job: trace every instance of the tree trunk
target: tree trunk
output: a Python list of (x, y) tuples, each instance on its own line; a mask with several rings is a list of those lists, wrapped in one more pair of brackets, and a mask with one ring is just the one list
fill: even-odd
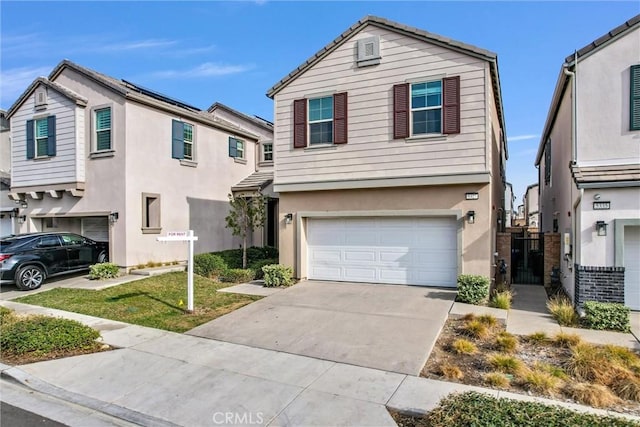
[(243, 239), (243, 251), (242, 268), (245, 269), (247, 268), (247, 233), (245, 233)]

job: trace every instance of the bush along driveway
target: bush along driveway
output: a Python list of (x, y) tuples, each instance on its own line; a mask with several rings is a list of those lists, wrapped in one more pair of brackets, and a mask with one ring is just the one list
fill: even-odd
[(177, 332), (183, 332), (235, 310), (260, 298), (259, 297), (217, 292), (217, 290), (230, 285), (221, 283), (196, 275), (194, 279), (194, 291), (195, 313), (185, 314), (187, 295), (187, 278), (185, 272), (160, 275), (98, 291), (89, 290), (56, 288), (50, 291), (20, 298), (15, 301), (19, 302), (53, 308), (150, 327)]

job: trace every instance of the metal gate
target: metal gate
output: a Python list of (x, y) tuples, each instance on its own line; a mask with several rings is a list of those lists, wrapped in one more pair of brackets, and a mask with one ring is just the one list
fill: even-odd
[(516, 284), (537, 284), (542, 285), (544, 277), (544, 233), (531, 233), (523, 231), (511, 234), (511, 283)]

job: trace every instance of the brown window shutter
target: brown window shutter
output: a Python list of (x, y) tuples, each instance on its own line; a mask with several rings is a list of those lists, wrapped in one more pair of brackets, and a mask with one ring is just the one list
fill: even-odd
[(294, 148), (303, 148), (307, 146), (307, 99), (299, 99), (294, 101), (294, 127), (293, 144)]
[(456, 134), (460, 133), (460, 76), (456, 76), (443, 79), (443, 130), (443, 134)]
[(334, 144), (347, 144), (347, 92), (334, 94), (333, 99), (334, 116), (333, 133), (333, 140)]
[(393, 119), (394, 127), (394, 139), (407, 138), (410, 136), (409, 127), (409, 93), (410, 87), (409, 83), (394, 85), (393, 90), (393, 101), (394, 115)]

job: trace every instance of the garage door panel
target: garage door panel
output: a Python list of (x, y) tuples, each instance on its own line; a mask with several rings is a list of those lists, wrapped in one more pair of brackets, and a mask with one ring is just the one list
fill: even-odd
[(457, 275), (457, 222), (452, 218), (408, 218), (362, 218), (332, 219), (309, 219), (307, 223), (308, 260), (309, 279), (434, 286), (444, 286), (455, 287)]

